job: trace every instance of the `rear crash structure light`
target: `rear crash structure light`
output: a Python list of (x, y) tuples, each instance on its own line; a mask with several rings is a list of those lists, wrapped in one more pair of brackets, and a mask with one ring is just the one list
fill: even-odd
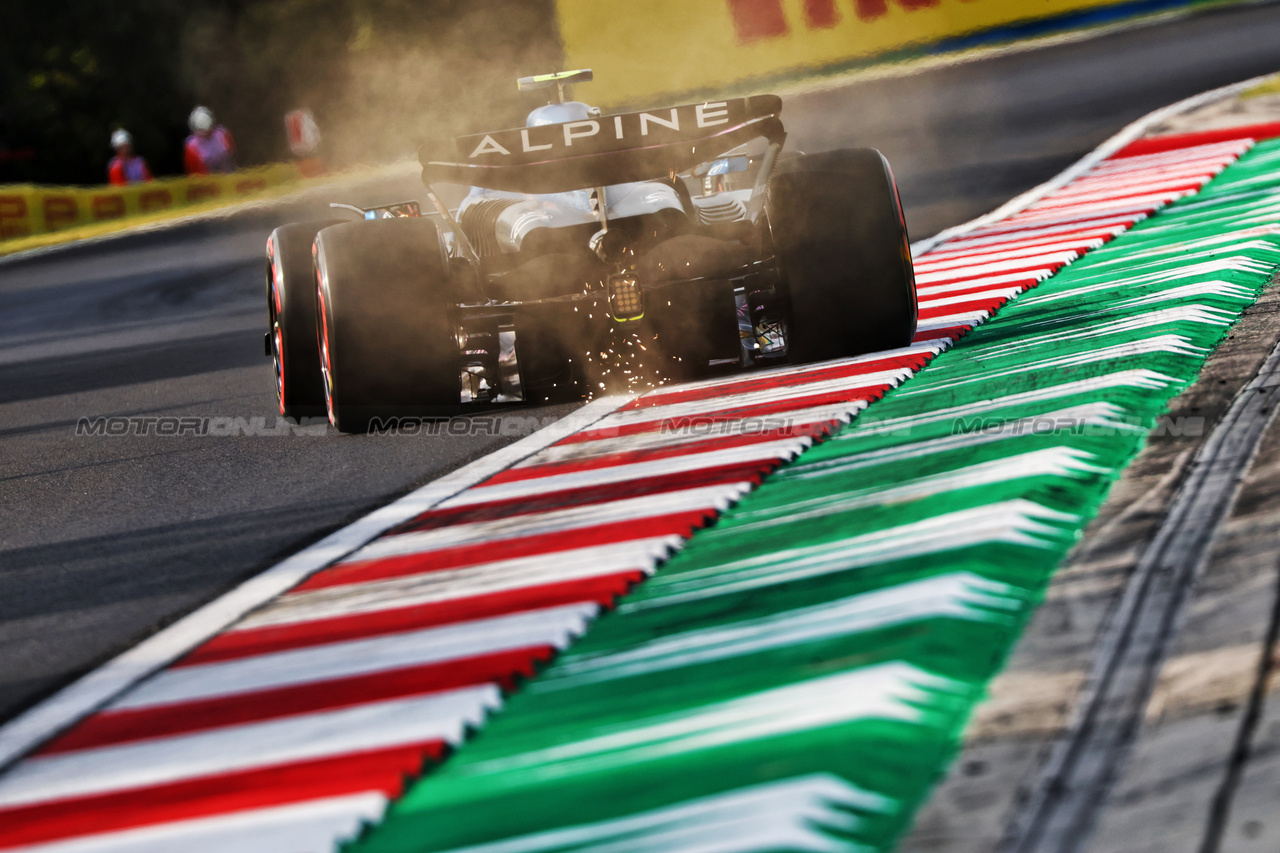
[(610, 280), (608, 286), (608, 296), (611, 315), (617, 322), (625, 322), (639, 320), (644, 316), (644, 309), (643, 292), (638, 282), (632, 278), (618, 277)]

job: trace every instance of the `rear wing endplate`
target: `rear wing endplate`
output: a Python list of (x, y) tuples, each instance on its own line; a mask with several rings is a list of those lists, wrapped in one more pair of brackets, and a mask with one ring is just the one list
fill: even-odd
[(781, 99), (772, 95), (694, 104), (656, 110), (604, 116), (560, 124), (505, 130), (459, 137), (455, 162), (431, 160), (420, 151), (424, 183), (452, 183), (510, 192), (547, 193), (652, 179), (687, 170), (761, 136), (779, 145), (786, 138), (780, 118)]

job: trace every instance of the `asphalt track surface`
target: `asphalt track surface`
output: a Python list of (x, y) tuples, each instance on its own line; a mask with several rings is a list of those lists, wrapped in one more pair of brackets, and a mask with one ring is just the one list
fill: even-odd
[[(76, 436), (79, 418), (128, 416), (267, 420), (276, 422), (270, 363), (263, 355), (263, 243), (273, 225), (325, 213), (313, 204), (297, 205), (68, 249), (32, 259), (0, 263), (0, 719), (7, 719), (93, 666), (253, 574), (387, 500), (478, 457), (570, 407), (517, 410), (509, 420), (462, 435), (375, 436), (299, 435)], [(1280, 69), (1280, 5), (1231, 9), (887, 79), (868, 80), (788, 97), (784, 114), (792, 145), (808, 152), (858, 144), (880, 147), (896, 168), (913, 237), (919, 238), (984, 212), (1057, 173), (1127, 123), (1160, 106), (1216, 86)], [(372, 203), (420, 195), (415, 182), (365, 187), (335, 200)]]

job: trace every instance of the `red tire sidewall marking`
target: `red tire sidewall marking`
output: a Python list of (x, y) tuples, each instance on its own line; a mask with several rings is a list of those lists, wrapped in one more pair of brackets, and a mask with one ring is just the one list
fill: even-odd
[(276, 376), (278, 410), (281, 416), (286, 415), (286, 368), (282, 326), (280, 318), (283, 309), (282, 284), (283, 271), (275, 248), (274, 235), (267, 240), (267, 254), (271, 272), (271, 297), (274, 308), (271, 331), (273, 338), (274, 353), (273, 357)]
[(318, 317), (318, 338), (322, 359), (326, 411), (330, 424), (336, 426), (334, 414), (332, 386), (332, 362), (324, 278), (321, 272), (318, 261), (317, 247), (313, 243), (313, 255), (316, 280), (316, 294)]
[(278, 361), (277, 376), (278, 408), (281, 416), (286, 415), (286, 408), (285, 401), (286, 397), (284, 365), (283, 361), (284, 346), (281, 326), (277, 320), (274, 327), (274, 343), (276, 350), (276, 357)]
[(277, 316), (282, 310), (282, 299), (280, 282), (282, 278), (282, 269), (275, 248), (273, 237), (268, 239), (267, 246), (267, 255), (272, 273), (272, 296)]

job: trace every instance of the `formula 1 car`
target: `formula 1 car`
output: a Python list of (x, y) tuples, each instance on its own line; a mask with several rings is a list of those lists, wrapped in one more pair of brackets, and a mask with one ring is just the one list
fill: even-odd
[[(565, 97), (565, 85), (592, 79), (589, 69), (521, 79), (521, 89), (552, 89), (559, 96), (530, 114), (525, 127), (460, 137), (451, 160), (420, 152), (431, 216), (413, 201), (357, 212), (360, 221), (295, 223), (276, 229), (267, 242), (269, 331), (265, 345), (274, 362), (280, 413), (291, 418), (324, 415), (342, 432), (362, 431), (397, 418), (443, 417), (476, 405), (571, 399), (756, 366), (826, 360), (908, 345), (914, 334), (917, 312), (912, 264), (901, 204), (887, 160), (874, 148), (785, 155), (780, 98), (766, 95), (612, 115)], [(453, 209), (446, 202), (448, 184), (461, 199)]]

